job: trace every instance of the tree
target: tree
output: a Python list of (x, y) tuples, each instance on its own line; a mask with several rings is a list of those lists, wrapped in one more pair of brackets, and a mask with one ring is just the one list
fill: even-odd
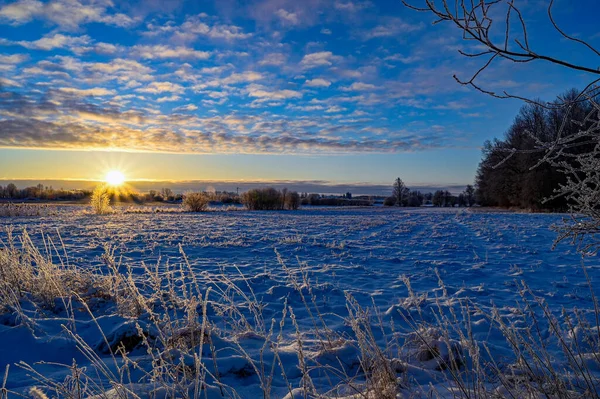
[[(549, 0), (547, 13), (550, 24), (563, 40), (555, 43), (553, 54), (563, 54), (562, 59), (532, 46), (529, 40), (530, 33), (522, 13), (513, 1), (483, 0), (479, 1), (451, 0), (423, 0), (422, 6), (415, 6), (403, 0), (404, 4), (411, 9), (432, 14), (436, 19), (434, 23), (447, 23), (455, 28), (463, 39), (476, 45), (476, 52), (458, 51), (470, 61), (477, 59), (484, 59), (480, 68), (466, 80), (453, 75), (457, 82), (498, 98), (517, 98), (560, 115), (561, 122), (553, 137), (546, 140), (530, 137), (536, 147), (532, 150), (527, 150), (504, 143), (498, 146), (490, 145), (484, 150), (494, 154), (493, 159), (503, 150), (504, 155), (496, 166), (488, 162), (478, 172), (478, 178), (483, 173), (493, 173), (490, 169), (503, 164), (512, 157), (536, 153), (541, 154), (539, 161), (529, 169), (536, 169), (543, 165), (552, 167), (564, 174), (565, 180), (554, 195), (542, 201), (546, 202), (562, 198), (567, 202), (573, 220), (559, 227), (558, 241), (568, 238), (580, 241), (582, 251), (597, 253), (600, 248), (600, 213), (600, 105), (598, 99), (600, 95), (600, 69), (598, 65), (600, 50), (591, 45), (586, 39), (567, 34), (555, 21), (553, 11), (554, 0)], [(561, 98), (559, 102), (547, 103), (509, 93), (505, 90), (499, 93), (482, 87), (477, 80), (495, 61), (510, 62), (521, 65), (534, 62), (550, 64), (578, 72), (589, 78), (590, 83), (574, 97)], [(486, 202), (486, 191), (495, 189), (478, 179), (478, 195)], [(578, 46), (593, 56), (581, 56), (577, 48), (557, 50), (555, 45), (569, 45)], [(591, 104), (591, 112), (581, 116), (577, 111), (577, 106), (584, 102)], [(514, 193), (505, 191), (503, 201), (515, 201)], [(581, 12), (590, 12), (583, 2), (575, 2), (571, 5), (583, 7)], [(576, 130), (569, 132), (568, 126), (577, 125)], [(541, 182), (537, 176), (531, 175), (533, 181)], [(511, 183), (510, 176), (504, 183)]]
[(464, 201), (464, 205), (470, 207), (474, 205), (475, 201), (475, 190), (473, 186), (471, 185), (467, 185), (463, 193)]
[(412, 207), (420, 207), (423, 203), (423, 195), (418, 191), (410, 191), (409, 196), (408, 194), (407, 206)]
[(432, 204), (437, 207), (441, 207), (445, 206), (445, 200), (444, 191), (442, 190), (437, 190), (433, 195), (432, 200)]
[(165, 200), (171, 200), (173, 196), (173, 191), (169, 188), (163, 188), (162, 191), (162, 195)]
[(300, 199), (300, 195), (295, 191), (294, 191), (287, 193), (287, 194), (285, 202), (285, 208), (289, 210), (297, 210), (300, 206), (301, 201)]
[(6, 187), (6, 189), (7, 197), (12, 199), (17, 198), (18, 190), (15, 184), (11, 183), (9, 183)]
[(394, 181), (393, 188), (393, 192), (392, 196), (396, 199), (396, 206), (404, 206), (404, 202), (409, 192), (409, 190), (401, 179), (399, 177)]

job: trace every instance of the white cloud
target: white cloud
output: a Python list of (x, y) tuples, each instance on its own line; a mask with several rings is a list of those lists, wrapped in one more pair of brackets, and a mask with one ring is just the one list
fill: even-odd
[(207, 81), (203, 83), (198, 84), (194, 86), (194, 90), (203, 90), (209, 87), (216, 87), (221, 86), (234, 85), (242, 83), (248, 83), (257, 81), (261, 80), (265, 77), (260, 73), (252, 71), (246, 71), (241, 73), (234, 73), (224, 78), (219, 78)]
[(116, 91), (103, 88), (80, 89), (63, 87), (63, 88), (58, 89), (62, 92), (69, 94), (82, 97), (95, 96), (102, 96), (115, 95)]
[(388, 56), (384, 58), (385, 61), (389, 61), (400, 62), (403, 64), (408, 64), (413, 63), (420, 60), (421, 58), (417, 56), (404, 56), (400, 54), (393, 54), (395, 55)]
[(19, 87), (23, 86), (18, 82), (14, 80), (6, 78), (0, 78), (0, 86)]
[(370, 7), (373, 5), (370, 1), (335, 1), (334, 7), (339, 10), (347, 12), (354, 13)]
[(122, 27), (126, 27), (136, 24), (136, 20), (124, 14), (118, 13), (108, 14), (108, 8), (112, 6), (112, 2), (92, 2), (88, 4), (83, 4), (77, 0), (55, 0), (47, 2), (42, 2), (34, 0), (21, 0), (4, 6), (0, 10), (0, 20), (4, 20), (14, 25), (20, 25), (36, 19), (46, 20), (64, 29), (75, 30), (82, 24), (95, 22)]
[(206, 51), (200, 51), (185, 47), (180, 46), (178, 47), (172, 47), (164, 45), (155, 45), (151, 46), (145, 45), (137, 45), (133, 47), (132, 51), (138, 56), (145, 59), (165, 59), (170, 58), (189, 59), (191, 58), (204, 60), (210, 57), (211, 53)]
[(294, 105), (290, 105), (285, 108), (289, 109), (303, 111), (308, 112), (312, 111), (316, 111), (325, 109), (326, 108), (320, 105), (298, 106)]
[(305, 55), (302, 59), (300, 63), (305, 69), (309, 69), (318, 67), (323, 66), (331, 66), (333, 62), (340, 59), (341, 57), (333, 55), (333, 53), (329, 51), (323, 51)]
[(36, 15), (41, 15), (44, 5), (42, 2), (31, 0), (22, 0), (3, 6), (0, 10), (0, 19), (8, 20), (9, 21), (16, 25), (28, 22)]
[(101, 54), (113, 54), (117, 52), (122, 47), (113, 44), (105, 43), (98, 43), (94, 45), (94, 51)]
[(186, 105), (174, 108), (173, 111), (194, 111), (198, 109), (198, 108), (196, 105), (192, 104), (188, 104)]
[(179, 84), (168, 82), (153, 82), (144, 88), (136, 89), (136, 92), (144, 93), (157, 94), (166, 92), (175, 93), (179, 94), (184, 92), (185, 88)]
[(305, 86), (310, 87), (329, 87), (331, 84), (331, 82), (327, 80), (320, 78), (315, 78), (317, 79), (308, 80), (305, 82)]
[(247, 88), (248, 95), (251, 97), (255, 97), (266, 100), (279, 100), (297, 98), (301, 98), (303, 93), (296, 91), (287, 89), (281, 90), (269, 90), (263, 86), (255, 84), (250, 84)]
[(178, 101), (182, 98), (181, 97), (177, 95), (173, 95), (171, 96), (167, 96), (158, 98), (156, 101), (159, 103), (168, 102)]
[(241, 27), (233, 25), (228, 25), (216, 24), (211, 26), (202, 20), (203, 15), (198, 16), (190, 17), (176, 30), (175, 37), (189, 41), (194, 40), (198, 35), (206, 36), (212, 39), (224, 40), (228, 41), (248, 39), (253, 35), (250, 33), (244, 33)]
[(282, 20), (280, 21), (284, 22), (286, 24), (293, 25), (297, 25), (299, 24), (299, 20), (297, 14), (292, 12), (289, 12), (283, 9), (278, 9), (275, 14)]
[(26, 54), (12, 54), (10, 55), (0, 55), (0, 63), (7, 64), (18, 64), (24, 62), (30, 57)]
[(267, 54), (259, 63), (259, 65), (263, 66), (267, 65), (276, 66), (281, 66), (285, 64), (287, 58), (284, 54), (280, 53), (270, 53), (272, 54)]
[(344, 87), (340, 89), (343, 91), (365, 91), (374, 90), (378, 88), (378, 87), (372, 84), (365, 83), (361, 82), (354, 82), (353, 84), (348, 87)]
[(387, 23), (379, 25), (366, 32), (364, 35), (364, 39), (367, 40), (375, 38), (390, 37), (396, 37), (401, 38), (403, 34), (416, 31), (423, 29), (424, 25), (422, 23), (416, 24), (412, 24), (405, 22), (398, 18), (388, 18)]
[(118, 58), (106, 63), (102, 63), (98, 62), (87, 65), (87, 68), (91, 71), (113, 75), (117, 75), (120, 77), (126, 77), (130, 78), (134, 77), (139, 80), (148, 80), (153, 77), (149, 75), (153, 72), (153, 69), (133, 60)]
[(49, 51), (58, 48), (64, 48), (71, 49), (80, 46), (84, 46), (89, 44), (91, 40), (89, 36), (86, 35), (77, 37), (64, 35), (57, 33), (53, 35), (48, 35), (40, 39), (33, 41), (24, 41), (12, 42), (28, 49), (41, 50)]
[(342, 107), (335, 105), (337, 106), (332, 106), (328, 108), (325, 112), (328, 113), (337, 113), (342, 112), (347, 110), (346, 108)]

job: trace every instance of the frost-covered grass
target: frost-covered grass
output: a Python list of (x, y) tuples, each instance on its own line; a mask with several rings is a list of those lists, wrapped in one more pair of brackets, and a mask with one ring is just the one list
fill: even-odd
[(584, 267), (570, 246), (560, 246), (550, 253), (553, 235), (547, 227), (561, 218), (553, 215), (473, 214), (458, 211), (355, 210), (303, 210), (295, 213), (243, 212), (190, 214), (115, 214), (99, 217), (80, 213), (4, 220), (0, 256), (0, 368), (10, 365), (6, 388), (12, 392), (27, 393), (34, 385), (51, 397), (243, 397), (335, 397), (352, 398), (423, 397), (597, 397), (600, 343), (595, 302), (599, 263), (596, 258), (587, 259)]
[(0, 217), (12, 217), (29, 216), (27, 217), (36, 216), (46, 216), (51, 215), (56, 213), (56, 209), (48, 205), (38, 204), (26, 204), (4, 203), (0, 203)]

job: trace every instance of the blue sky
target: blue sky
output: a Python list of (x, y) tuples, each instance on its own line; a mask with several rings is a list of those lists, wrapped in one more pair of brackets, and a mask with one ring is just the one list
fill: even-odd
[[(472, 182), (484, 140), (502, 136), (520, 106), (519, 101), (494, 99), (455, 84), (452, 74), (468, 77), (481, 63), (458, 56), (458, 49), (469, 49), (458, 32), (445, 25), (431, 26), (432, 17), (408, 10), (398, 1), (319, 0), (211, 1), (143, 1), (137, 2), (64, 0), (0, 2), (0, 179), (98, 179), (107, 169), (120, 168), (132, 179), (183, 180), (318, 180), (336, 182), (387, 182), (399, 175), (410, 184), (464, 184)], [(590, 81), (589, 77), (540, 63), (518, 66), (499, 61), (481, 76), (480, 83), (493, 90), (507, 89), (516, 94), (550, 100), (570, 87), (581, 87)], [(528, 23), (532, 47), (579, 62), (600, 64), (584, 48), (564, 41), (550, 29), (545, 12), (548, 1), (519, 1)], [(555, 5), (556, 18), (566, 32), (599, 44), (599, 2), (558, 0)]]

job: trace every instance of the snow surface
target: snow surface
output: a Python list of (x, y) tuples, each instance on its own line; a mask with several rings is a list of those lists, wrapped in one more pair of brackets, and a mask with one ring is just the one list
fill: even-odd
[[(350, 294), (364, 307), (376, 304), (387, 324), (391, 319), (396, 326), (394, 332), (385, 330), (386, 338), (374, 328), (382, 342), (399, 332), (404, 338), (409, 337), (404, 316), (414, 316), (417, 308), (423, 321), (435, 321), (436, 298), (444, 299), (442, 306), (453, 306), (457, 299), (470, 299), (484, 311), (472, 315), (475, 338), (488, 344), (496, 356), (509, 358), (511, 353), (497, 333), (491, 333), (485, 314), (495, 305), (502, 314), (510, 318), (520, 297), (519, 282), (525, 281), (535, 294), (546, 299), (558, 318), (562, 309), (575, 307), (589, 314), (593, 308), (589, 289), (581, 268), (581, 258), (574, 247), (561, 243), (554, 251), (551, 244), (557, 235), (548, 228), (566, 215), (472, 212), (462, 209), (415, 209), (336, 208), (302, 210), (294, 212), (214, 212), (195, 214), (119, 214), (96, 216), (70, 210), (49, 217), (0, 218), (0, 227), (14, 226), (16, 233), (26, 228), (34, 240), (42, 246), (42, 232), (59, 244), (58, 231), (72, 265), (101, 266), (105, 245), (111, 244), (123, 261), (136, 272), (144, 261), (146, 265), (181, 263), (180, 243), (203, 287), (211, 285), (208, 275), (223, 273), (246, 291), (251, 287), (263, 308), (265, 321), (280, 318), (285, 298), (293, 309), (301, 329), (310, 332), (314, 325), (278, 259), (278, 254), (292, 273), (307, 272), (321, 313), (329, 328), (342, 335), (352, 335), (347, 321), (346, 294)], [(64, 314), (44, 315), (37, 314), (34, 331), (6, 322), (0, 323), (0, 372), (8, 364), (45, 361), (84, 365), (88, 362), (61, 327), (66, 321)], [(262, 397), (257, 379), (249, 370), (245, 359), (227, 348), (229, 338), (225, 333), (219, 343), (219, 371), (224, 381), (245, 398)], [(337, 363), (340, 358), (350, 372), (357, 373), (357, 349), (345, 341), (329, 353), (311, 345), (311, 337), (306, 335), (306, 350), (315, 361)], [(293, 388), (300, 386), (295, 330), (291, 323), (286, 324), (281, 355)], [(96, 316), (109, 338), (134, 328), (134, 322), (109, 313)], [(101, 356), (108, 356), (94, 322), (82, 315), (76, 326), (77, 333), (93, 344)], [(414, 359), (405, 371), (415, 383), (426, 385), (433, 380), (425, 359)], [(29, 373), (12, 365), (7, 388), (22, 392), (36, 384)], [(237, 337), (253, 356), (263, 343), (256, 336)], [(600, 261), (592, 256), (585, 263), (592, 281), (600, 280)], [(50, 364), (40, 364), (35, 369), (48, 376), (63, 379), (65, 373)], [(289, 391), (277, 373), (272, 397), (284, 397)], [(410, 296), (403, 277), (408, 277), (416, 296)], [(314, 376), (315, 383), (330, 387), (318, 374)], [(2, 228), (0, 239), (5, 240), (7, 235)], [(445, 284), (441, 288), (436, 270)], [(142, 362), (145, 354), (138, 353)]]

